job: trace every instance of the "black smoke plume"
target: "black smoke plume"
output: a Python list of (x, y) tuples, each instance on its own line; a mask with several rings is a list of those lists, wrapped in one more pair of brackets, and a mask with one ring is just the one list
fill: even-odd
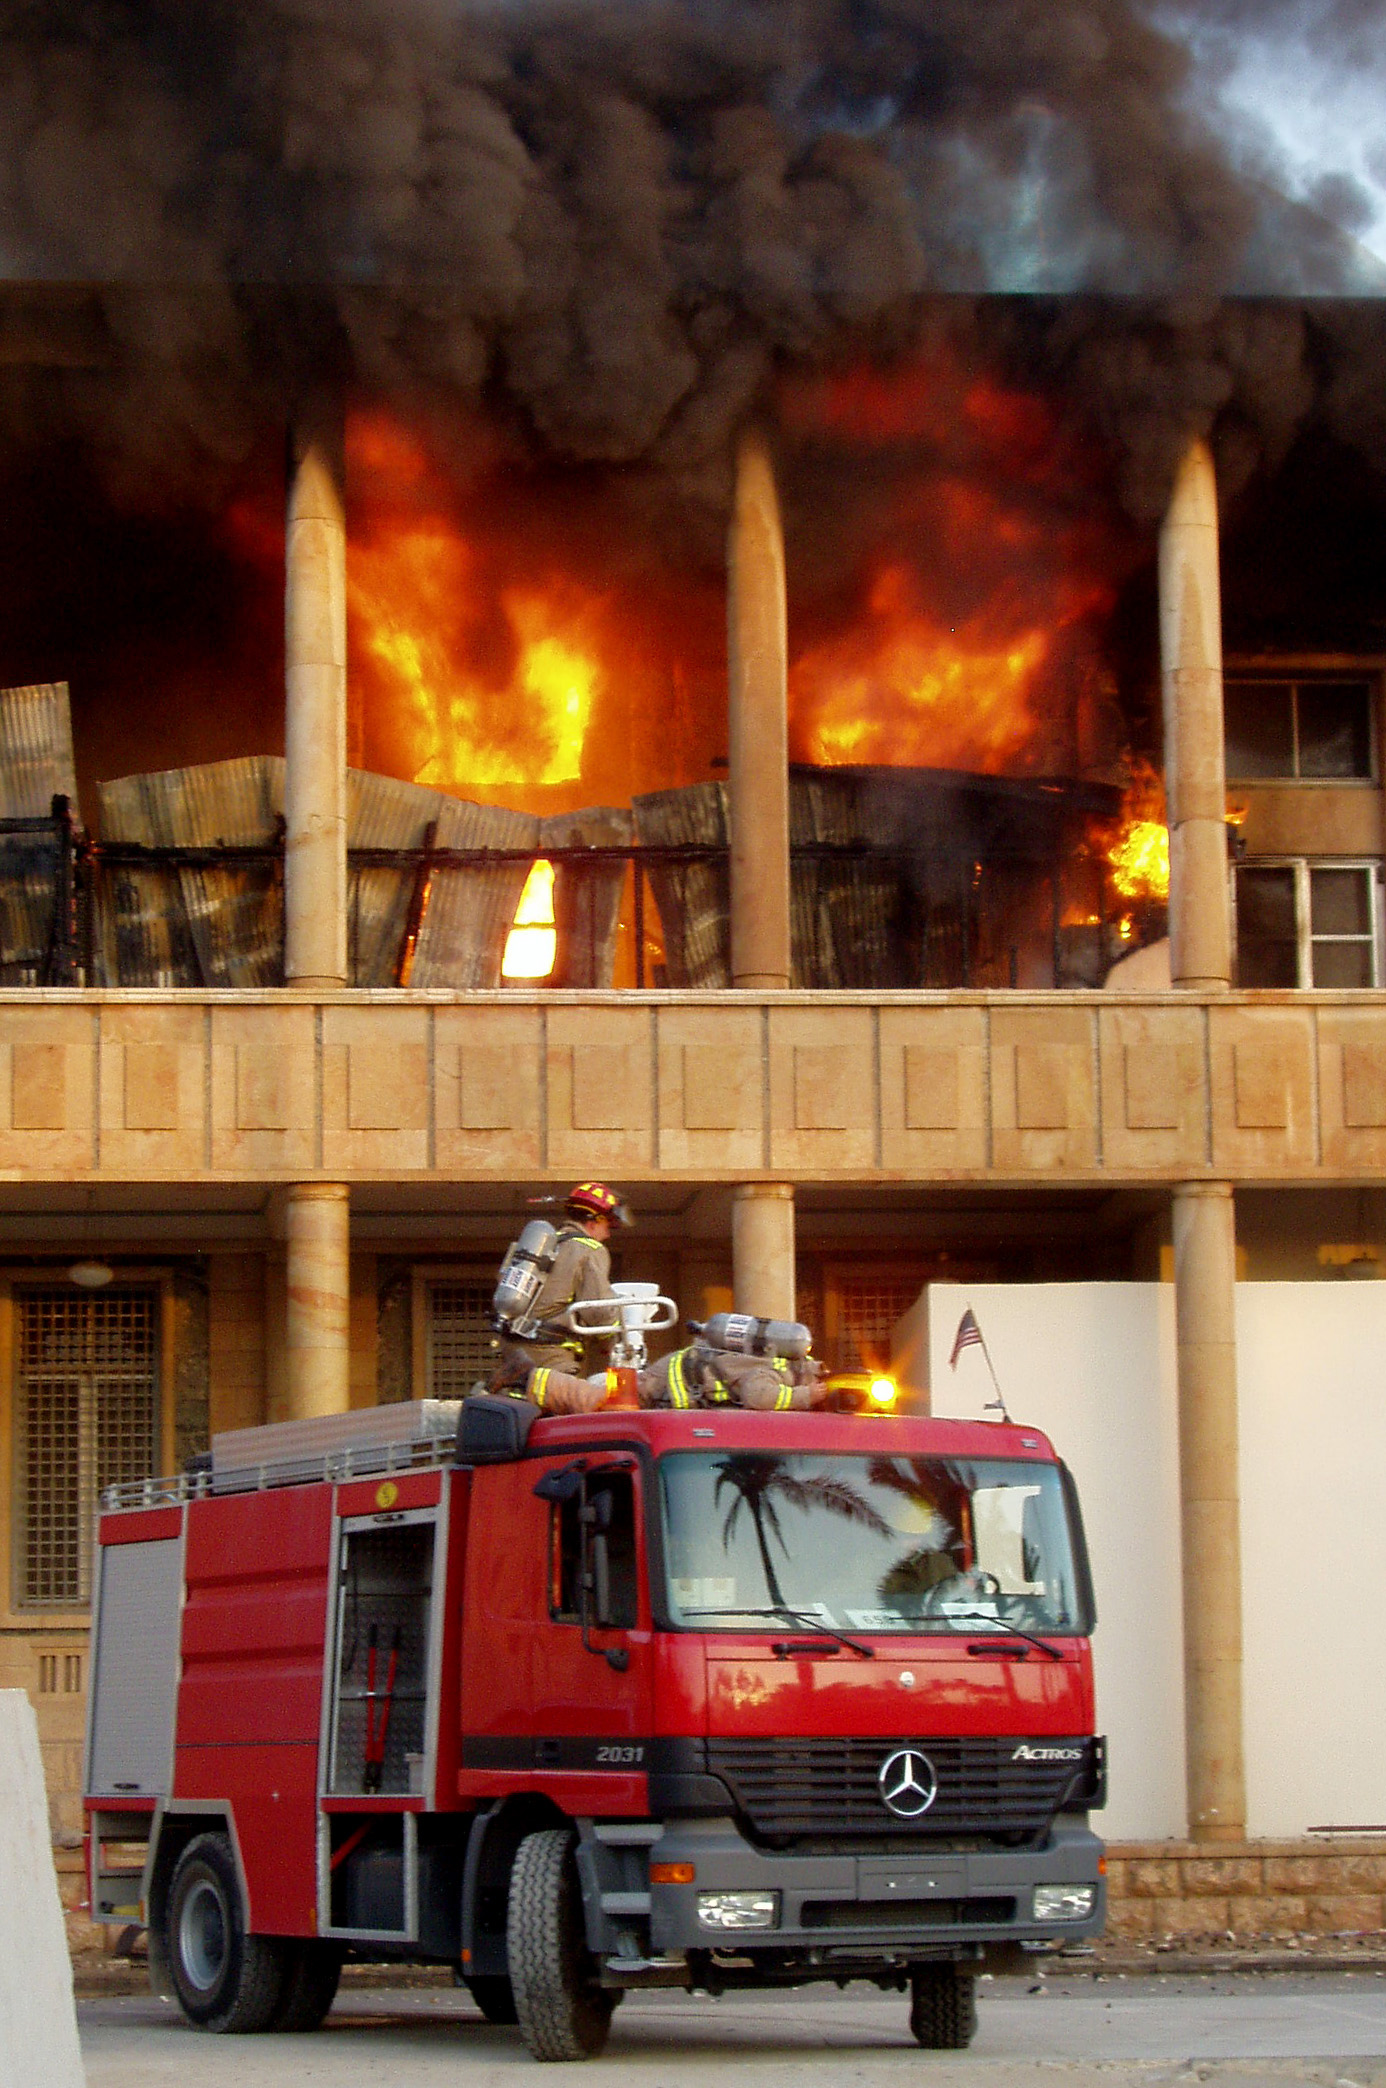
[[(950, 326), (1016, 370), (1059, 389), (1112, 447), (1127, 505), (1142, 519), (1159, 510), (1173, 456), (1190, 431), (1214, 429), (1232, 479), (1277, 456), (1313, 414), (1377, 456), (1384, 448), (1376, 314), (1304, 302), (1302, 294), (1378, 288), (1349, 239), (1323, 216), (1286, 205), (1219, 133), (1186, 45), (1133, 0), (301, 0), (11, 0), (0, 42), (0, 354), (6, 437), (77, 429), (136, 500), (157, 484), (215, 484), (305, 383), (327, 372), (446, 424), (449, 400), (483, 391), (556, 458), (654, 469), (714, 495), (724, 481), (728, 432), (783, 366), (911, 352), (931, 299), (952, 299)], [(1334, 0), (1345, 44), (1370, 32), (1369, 9)], [(1208, 23), (1229, 32), (1251, 0), (1206, 0)], [(1244, 293), (1288, 291), (1294, 303), (1243, 304)]]

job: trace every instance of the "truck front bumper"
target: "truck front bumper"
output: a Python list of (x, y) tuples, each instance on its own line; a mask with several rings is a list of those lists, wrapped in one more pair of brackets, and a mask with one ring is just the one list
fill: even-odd
[[(819, 1957), (958, 1955), (960, 1946), (1062, 1942), (1100, 1933), (1106, 1916), (1101, 1843), (1080, 1816), (1059, 1818), (1042, 1848), (932, 1852), (924, 1842), (870, 1854), (808, 1855), (755, 1848), (728, 1818), (672, 1822), (651, 1850), (650, 1942), (656, 1954), (695, 1949), (736, 1952), (811, 1950)], [(760, 1905), (745, 1910), (763, 1920), (769, 1900), (772, 1919), (766, 1926), (711, 1926), (705, 1916), (709, 1897), (741, 1894)], [(1058, 1919), (1036, 1908), (1036, 1888), (1090, 1888), (1091, 1912)], [(660, 1869), (692, 1867), (689, 1882), (656, 1882)]]

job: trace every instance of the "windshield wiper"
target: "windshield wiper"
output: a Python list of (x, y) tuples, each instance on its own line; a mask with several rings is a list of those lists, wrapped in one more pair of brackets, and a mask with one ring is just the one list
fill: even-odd
[(1061, 1650), (1042, 1638), (1021, 1627), (1007, 1623), (994, 1613), (980, 1610), (940, 1611), (931, 1613), (951, 1625), (954, 1618), (967, 1619), (973, 1624), (980, 1623), (994, 1625), (1001, 1634), (1022, 1639), (1042, 1651), (1053, 1660), (1062, 1662), (1065, 1656)]
[(685, 1617), (736, 1616), (783, 1619), (817, 1631), (866, 1659), (875, 1659), (874, 1648), (844, 1634), (825, 1622), (816, 1613), (800, 1612), (783, 1605), (759, 1608), (732, 1606), (728, 1608), (703, 1608), (681, 1611)]

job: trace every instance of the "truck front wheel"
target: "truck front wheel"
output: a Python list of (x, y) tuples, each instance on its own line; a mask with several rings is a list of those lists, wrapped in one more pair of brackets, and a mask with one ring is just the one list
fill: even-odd
[(910, 2029), (918, 2043), (927, 2049), (962, 2049), (970, 2045), (977, 2028), (975, 1974), (948, 1962), (915, 1965), (911, 1974)]
[(275, 2016), (284, 1990), (285, 1955), (278, 1939), (248, 1934), (235, 1862), (228, 1838), (220, 1834), (199, 1834), (180, 1855), (171, 1883), (163, 1942), (176, 1997), (185, 2015), (197, 2026), (218, 2032), (249, 2033), (267, 2029)]
[(342, 1948), (320, 1941), (307, 1941), (291, 1944), (287, 1953), (281, 1993), (270, 2027), (277, 2032), (306, 2032), (318, 2029), (330, 2011), (338, 1989), (343, 1959)]
[(572, 1834), (565, 1828), (553, 1828), (531, 1833), (520, 1843), (512, 1870), (508, 1897), (507, 1950), (511, 1985), (521, 2033), (533, 2058), (552, 2061), (577, 2060), (598, 2054), (605, 2045), (617, 1995), (600, 1987), (586, 1944)]

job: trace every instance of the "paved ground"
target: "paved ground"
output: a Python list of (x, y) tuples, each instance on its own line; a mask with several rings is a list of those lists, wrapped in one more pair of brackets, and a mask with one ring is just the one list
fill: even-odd
[[(1049, 1979), (1036, 1991), (1019, 1980), (983, 1983), (978, 2040), (967, 2054), (925, 2054), (909, 2039), (903, 1997), (814, 1987), (783, 1998), (651, 1994), (630, 1999), (617, 2012), (607, 2053), (581, 2070), (583, 2088), (665, 2088), (672, 2075), (709, 2088), (735, 2066), (737, 2087), (750, 2080), (766, 2088), (812, 2074), (812, 2088), (847, 2088), (927, 2079), (941, 2088), (1060, 2088), (1161, 2088), (1164, 2083), (1315, 2084), (1315, 2088), (1386, 2088), (1386, 1973)], [(491, 2088), (520, 2079), (531, 2065), (515, 2032), (488, 2027), (463, 1994), (435, 1988), (344, 1993), (322, 2033), (298, 2038), (215, 2039), (189, 2030), (174, 2010), (145, 1995), (83, 2001), (79, 2008), (89, 2088), (391, 2088)]]

